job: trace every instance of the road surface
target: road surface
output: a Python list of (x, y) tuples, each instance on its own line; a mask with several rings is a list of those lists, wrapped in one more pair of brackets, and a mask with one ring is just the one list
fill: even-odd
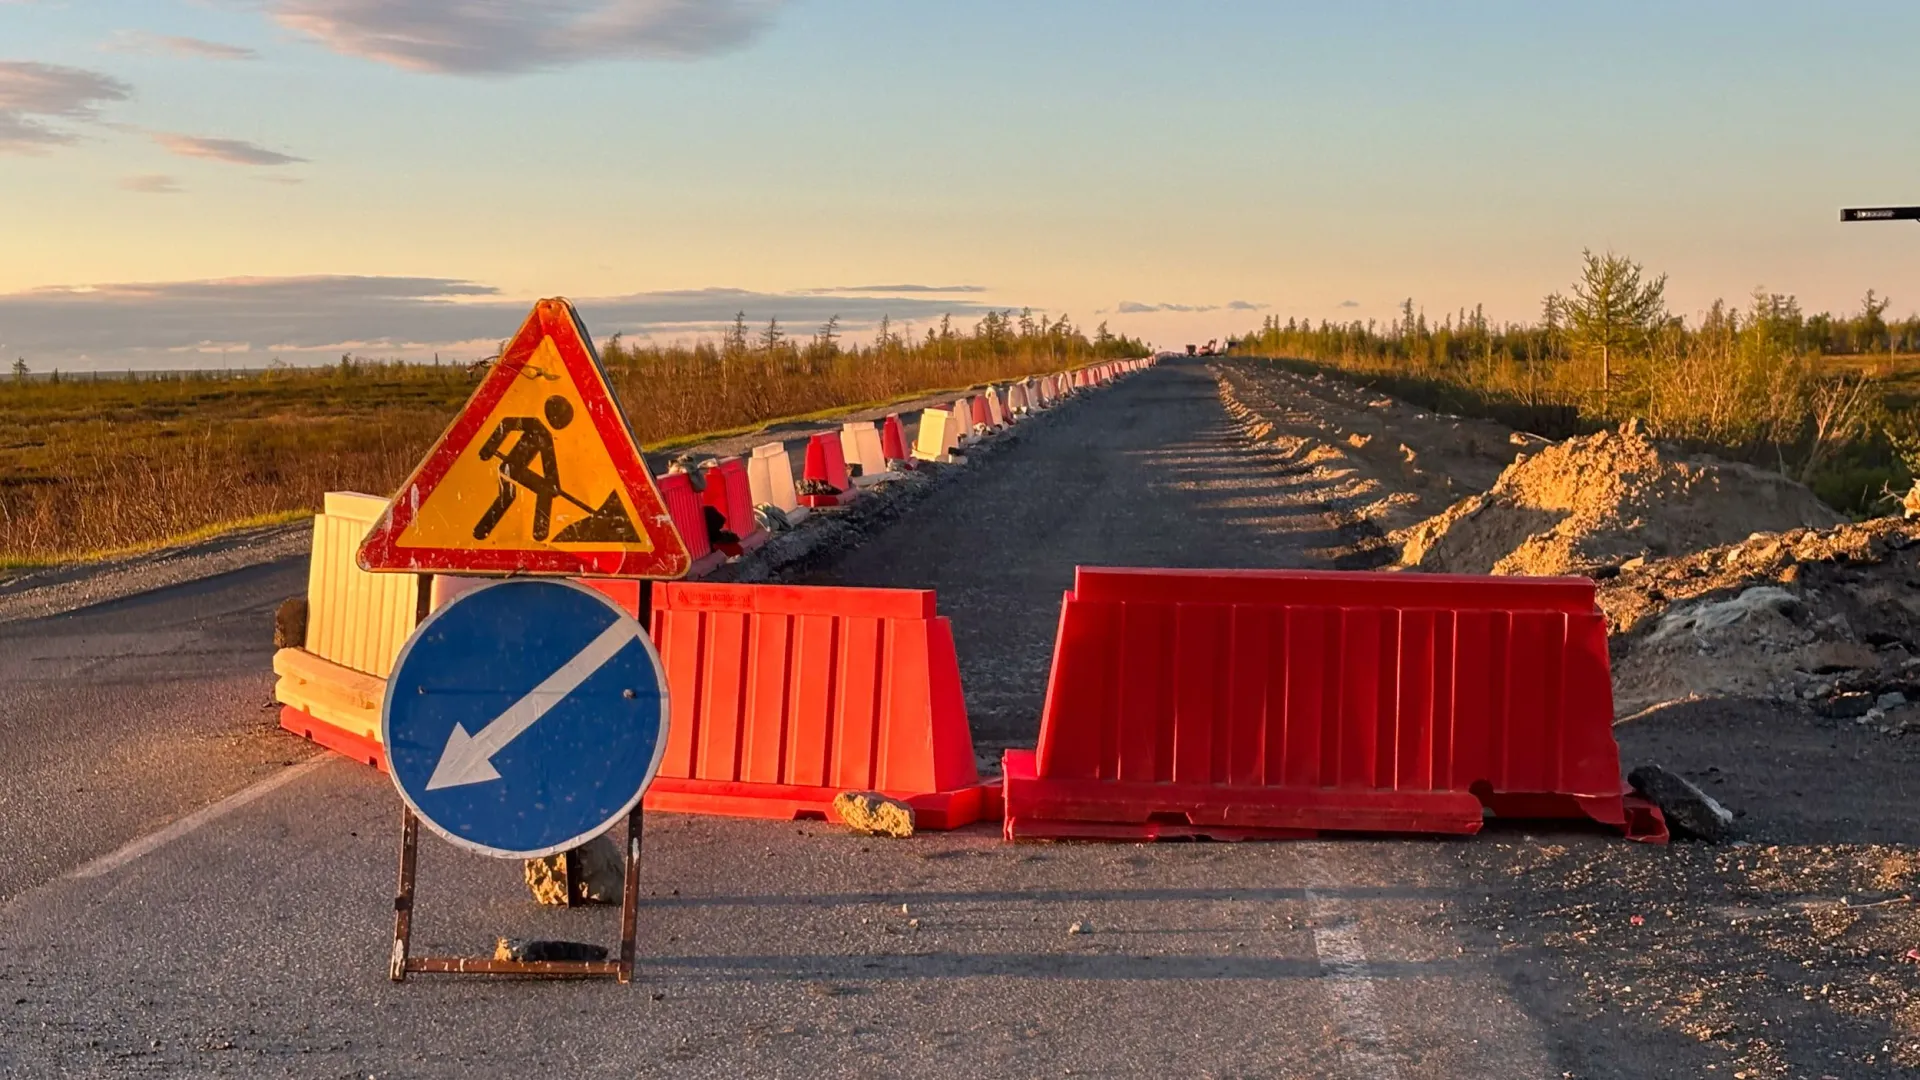
[[(400, 986), (385, 980), (400, 803), (384, 777), (280, 734), (268, 707), (271, 609), (304, 587), (303, 561), (291, 558), (0, 631), (0, 1076), (585, 1077), (1086, 1076), (1119, 1077), (1561, 1077), (1576, 1058), (1583, 1076), (1694, 1075), (1685, 1041), (1647, 1029), (1593, 1029), (1557, 1011), (1547, 977), (1516, 973), (1500, 940), (1462, 915), (1487, 896), (1462, 867), (1461, 842), (1397, 840), (1259, 844), (1003, 844), (991, 827), (898, 842), (858, 839), (830, 826), (653, 815), (647, 824), (638, 984), (532, 983), (422, 977)], [(1032, 740), (1059, 601), (1077, 563), (1194, 566), (1307, 566), (1337, 538), (1310, 482), (1246, 446), (1229, 423), (1205, 368), (1184, 362), (1154, 369), (1035, 422), (866, 544), (808, 572), (811, 582), (934, 587), (954, 621), (977, 743), (987, 748)], [(428, 836), (422, 844), (415, 951), (486, 952), (496, 935), (612, 941), (613, 912), (536, 909), (514, 865), (463, 854)]]

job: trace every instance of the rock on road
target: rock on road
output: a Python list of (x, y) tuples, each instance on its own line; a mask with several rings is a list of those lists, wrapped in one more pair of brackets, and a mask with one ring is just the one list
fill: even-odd
[[(897, 842), (853, 838), (834, 826), (653, 815), (648, 821), (637, 985), (385, 979), (399, 803), (385, 777), (279, 734), (268, 711), (271, 607), (304, 586), (304, 560), (286, 559), (64, 615), (0, 626), (0, 811), (0, 1076), (915, 1076), (1558, 1077), (1555, 1022), (1457, 911), (1479, 899), (1447, 842), (1371, 840), (1258, 844), (1004, 845), (991, 827)], [(1305, 566), (1337, 538), (1312, 486), (1236, 436), (1204, 367), (1170, 363), (1017, 429), (1006, 444), (869, 541), (808, 572), (807, 581), (934, 588), (955, 624), (976, 741), (984, 749), (1033, 739), (1059, 601), (1076, 565)], [(534, 909), (513, 866), (462, 854), (430, 837), (422, 841), (416, 951), (484, 952), (496, 936), (613, 940), (613, 912)], [(1624, 1039), (1616, 1063), (1589, 1075), (1659, 1076), (1661, 1067)]]

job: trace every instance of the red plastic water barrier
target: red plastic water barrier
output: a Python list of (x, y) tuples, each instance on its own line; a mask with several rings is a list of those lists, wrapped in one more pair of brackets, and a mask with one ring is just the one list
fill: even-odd
[(669, 473), (656, 478), (656, 485), (679, 533), (687, 546), (692, 563), (689, 576), (701, 576), (725, 561), (725, 555), (714, 550), (709, 542), (700, 493), (694, 490), (690, 477), (684, 473)]
[(654, 809), (782, 819), (829, 814), (834, 795), (846, 790), (877, 790), (913, 805), (921, 828), (952, 829), (997, 813), (997, 788), (979, 781), (949, 623), (936, 615), (932, 591), (788, 586), (666, 583), (655, 587), (652, 634), (666, 668), (672, 715), (667, 749), (645, 804)]
[(981, 394), (971, 398), (971, 423), (976, 427), (992, 427), (991, 413), (985, 395)]
[(755, 519), (749, 481), (744, 462), (738, 456), (722, 460), (705, 471), (706, 488), (703, 499), (704, 505), (716, 508), (725, 516), (728, 530), (739, 537), (742, 551), (751, 551), (766, 543), (770, 537)]
[(894, 468), (913, 469), (913, 463), (904, 434), (904, 427), (897, 413), (888, 415), (883, 422), (881, 430), (882, 454), (884, 460), (892, 464)]
[(378, 741), (344, 730), (337, 726), (318, 719), (303, 710), (290, 706), (282, 706), (280, 724), (283, 729), (341, 755), (369, 765), (383, 772), (388, 771), (384, 749)]
[(1664, 840), (1666, 827), (1650, 804), (1625, 796), (1614, 738), (1605, 626), (1588, 579), (1537, 579), (1386, 573), (1081, 569), (1064, 603), (1037, 751), (1005, 754), (1005, 832), (1008, 838), (1209, 836), (1219, 839), (1296, 836), (1336, 830), (1471, 834), (1480, 829), (1484, 808), (1509, 817), (1589, 817), (1644, 840)]
[(853, 487), (846, 464), (843, 447), (835, 433), (817, 433), (809, 439), (803, 470), (803, 480), (824, 483), (834, 489), (835, 494), (803, 493), (799, 496), (800, 504), (811, 507), (835, 507), (853, 496)]

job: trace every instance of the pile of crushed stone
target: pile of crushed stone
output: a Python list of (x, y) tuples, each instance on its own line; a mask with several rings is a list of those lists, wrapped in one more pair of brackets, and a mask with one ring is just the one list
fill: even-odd
[(1394, 533), (1403, 568), (1446, 573), (1536, 575), (1606, 572), (1634, 558), (1658, 558), (1732, 543), (1755, 533), (1835, 526), (1843, 519), (1805, 487), (1777, 473), (1710, 457), (1684, 455), (1654, 443), (1635, 420), (1619, 428), (1552, 444), (1514, 460), (1487, 492), (1462, 499), (1438, 515)]
[(1602, 578), (1597, 597), (1611, 627), (1617, 715), (1626, 716), (1667, 701), (1709, 696), (1738, 696), (1802, 702), (1829, 716), (1875, 726), (1886, 734), (1920, 733), (1920, 522), (1883, 518), (1855, 524), (1755, 534), (1741, 541), (1669, 558), (1632, 560)]

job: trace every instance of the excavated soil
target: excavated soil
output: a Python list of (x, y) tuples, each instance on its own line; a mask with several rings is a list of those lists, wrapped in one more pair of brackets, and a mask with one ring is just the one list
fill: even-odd
[(1805, 705), (1890, 733), (1920, 724), (1920, 525), (1889, 518), (1851, 525), (1802, 486), (1779, 474), (1658, 444), (1636, 424), (1553, 443), (1491, 423), (1432, 414), (1357, 386), (1256, 361), (1229, 359), (1213, 366), (1223, 402), (1250, 440), (1280, 448), (1283, 462), (1326, 483), (1334, 508), (1365, 535), (1354, 547), (1331, 554), (1339, 565), (1454, 573), (1536, 575), (1582, 574), (1600, 581), (1599, 600), (1611, 623), (1617, 714), (1626, 717), (1660, 703), (1718, 697), (1760, 698)]
[(1657, 445), (1632, 421), (1618, 430), (1572, 438), (1519, 458), (1486, 492), (1469, 497), (1401, 534), (1401, 566), (1433, 572), (1545, 576), (1589, 572), (1634, 558), (1681, 554), (1741, 540), (1757, 532), (1837, 525), (1842, 518), (1804, 487), (1776, 473), (1707, 457), (1683, 455)]

